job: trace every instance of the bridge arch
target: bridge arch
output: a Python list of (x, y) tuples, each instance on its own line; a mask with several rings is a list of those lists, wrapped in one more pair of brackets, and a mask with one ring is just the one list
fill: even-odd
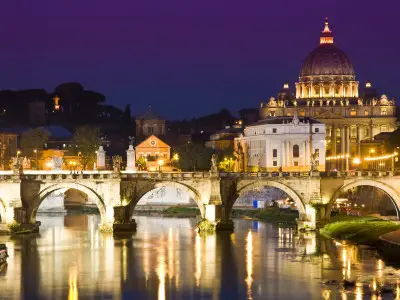
[(132, 199), (130, 210), (130, 214), (133, 214), (134, 209), (140, 200), (151, 192), (159, 188), (164, 187), (170, 187), (182, 189), (185, 193), (189, 194), (191, 198), (195, 201), (200, 211), (202, 217), (204, 218), (205, 214), (205, 209), (204, 202), (199, 191), (194, 188), (188, 184), (180, 182), (172, 181), (160, 181), (156, 182), (152, 182), (151, 184), (147, 184), (139, 190), (136, 191), (135, 199)]
[(399, 210), (400, 204), (400, 194), (393, 188), (389, 185), (380, 181), (371, 179), (359, 179), (343, 185), (338, 189), (336, 191), (333, 195), (328, 204), (326, 212), (326, 218), (330, 218), (331, 213), (334, 203), (341, 193), (345, 192), (351, 189), (362, 186), (371, 186), (379, 189), (385, 193), (391, 200), (395, 208), (398, 220), (400, 218), (400, 214)]
[(106, 206), (101, 196), (92, 189), (82, 184), (76, 183), (58, 183), (47, 186), (40, 191), (27, 211), (28, 222), (36, 222), (36, 217), (37, 211), (41, 203), (51, 194), (56, 191), (64, 192), (70, 189), (75, 189), (80, 191), (88, 195), (94, 202), (98, 208), (100, 212), (101, 217), (103, 224), (106, 220)]
[(228, 208), (230, 213), (232, 209), (234, 203), (238, 198), (246, 193), (258, 188), (273, 187), (281, 190), (286, 193), (289, 197), (295, 201), (297, 207), (299, 212), (299, 216), (306, 216), (306, 208), (301, 196), (296, 193), (293, 189), (286, 185), (280, 182), (271, 180), (265, 181), (261, 180), (259, 181), (253, 182), (244, 186), (237, 191), (237, 195), (235, 199), (230, 203)]

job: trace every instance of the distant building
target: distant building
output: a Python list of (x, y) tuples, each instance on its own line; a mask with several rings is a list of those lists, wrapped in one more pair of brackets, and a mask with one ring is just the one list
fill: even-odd
[(206, 148), (210, 148), (218, 151), (222, 151), (230, 149), (234, 150), (234, 146), (235, 138), (239, 137), (243, 132), (243, 128), (241, 124), (238, 123), (233, 126), (226, 126), (226, 128), (222, 130), (220, 130), (210, 136), (210, 140), (205, 143)]
[(14, 133), (4, 132), (0, 132), (0, 168), (4, 170), (9, 169), (10, 162), (11, 158), (17, 155), (18, 135)]
[(281, 169), (283, 171), (310, 171), (312, 163), (312, 155), (314, 158), (315, 165), (317, 171), (325, 171), (325, 126), (323, 123), (313, 119), (295, 116), (293, 117), (271, 117), (253, 124), (245, 127), (243, 136), (236, 139), (240, 144), (243, 152), (244, 166), (246, 171), (277, 171)]
[(171, 150), (171, 147), (159, 138), (154, 135), (152, 135), (136, 146), (136, 161), (143, 158), (146, 162), (146, 166), (148, 171), (169, 170), (171, 166), (170, 164), (171, 160), (170, 154)]
[(153, 112), (150, 105), (145, 114), (141, 115), (136, 118), (136, 136), (138, 140), (142, 140), (143, 138), (148, 137), (153, 135), (160, 136), (164, 136), (166, 133), (166, 120), (160, 117)]
[[(327, 155), (333, 158), (338, 156), (361, 157), (361, 141), (374, 139), (376, 135), (382, 132), (390, 132), (396, 130), (396, 108), (394, 99), (390, 99), (385, 95), (378, 96), (370, 81), (366, 82), (364, 90), (359, 93), (359, 83), (356, 79), (354, 68), (348, 56), (334, 44), (333, 34), (326, 19), (324, 28), (320, 36), (320, 43), (306, 58), (300, 71), (299, 80), (295, 84), (295, 93), (290, 89), (289, 84), (285, 83), (277, 98), (271, 97), (268, 103), (261, 103), (260, 112), (260, 120), (266, 120), (270, 117), (286, 117), (291, 116), (307, 117), (315, 119), (326, 124), (326, 141)], [(343, 160), (337, 160), (335, 168), (344, 170), (346, 166)]]

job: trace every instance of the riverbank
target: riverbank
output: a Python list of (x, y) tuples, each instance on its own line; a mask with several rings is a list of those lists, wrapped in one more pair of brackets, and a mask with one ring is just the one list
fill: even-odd
[(377, 247), (381, 242), (379, 237), (390, 232), (400, 229), (400, 224), (384, 220), (374, 217), (357, 217), (339, 216), (337, 217), (333, 217), (330, 223), (324, 226), (319, 232), (324, 236), (330, 238), (348, 241), (352, 243), (373, 246)]
[[(242, 218), (260, 220), (270, 222), (295, 223), (298, 216), (298, 212), (296, 211), (274, 208), (255, 209), (247, 208), (234, 208), (232, 211), (232, 218)], [(155, 207), (152, 209), (145, 208), (144, 210), (136, 209), (135, 208), (134, 215), (173, 217), (178, 218), (195, 217), (200, 216), (200, 211), (198, 208), (190, 207), (177, 207), (159, 208)]]

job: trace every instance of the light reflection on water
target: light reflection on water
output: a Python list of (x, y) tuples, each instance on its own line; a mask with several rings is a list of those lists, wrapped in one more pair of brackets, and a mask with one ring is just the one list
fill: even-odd
[[(137, 217), (138, 233), (128, 236), (115, 237), (111, 234), (98, 233), (97, 225), (100, 221), (98, 216), (51, 216), (41, 215), (42, 226), (40, 236), (12, 238), (1, 236), (0, 241), (7, 244), (10, 256), (7, 269), (0, 271), (0, 298), (13, 299), (183, 299), (391, 299), (400, 299), (400, 290), (399, 286), (400, 272), (386, 265), (384, 261), (376, 257), (375, 251), (316, 238), (314, 234), (298, 234), (294, 228), (280, 228), (273, 224), (244, 220), (235, 220), (235, 232), (203, 236), (197, 234), (194, 229), (196, 225), (194, 219), (177, 219), (150, 217)], [(335, 284), (322, 284), (329, 280), (345, 280), (356, 280), (356, 286), (345, 290)], [(382, 298), (373, 293), (388, 284), (393, 284), (394, 294), (389, 294)]]

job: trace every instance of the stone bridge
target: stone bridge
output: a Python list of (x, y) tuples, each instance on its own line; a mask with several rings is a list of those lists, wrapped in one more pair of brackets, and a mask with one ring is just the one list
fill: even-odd
[(220, 229), (232, 229), (231, 213), (233, 205), (238, 198), (248, 192), (265, 187), (274, 187), (282, 190), (295, 201), (299, 212), (299, 225), (315, 228), (319, 220), (328, 219), (334, 202), (341, 193), (358, 186), (374, 186), (385, 192), (392, 200), (397, 212), (400, 205), (400, 176), (391, 172), (360, 172), (328, 174), (315, 172), (269, 173), (212, 173), (208, 172), (182, 173), (130, 173), (126, 172), (114, 173), (110, 171), (88, 172), (81, 174), (72, 174), (65, 172), (52, 173), (36, 171), (27, 171), (17, 174), (8, 173), (0, 174), (0, 214), (2, 223), (10, 223), (14, 221), (23, 224), (36, 224), (36, 211), (44, 199), (55, 191), (64, 192), (69, 189), (74, 189), (84, 192), (92, 202), (98, 206), (101, 216), (103, 226), (112, 226), (116, 224), (123, 224), (131, 220), (135, 206), (144, 195), (155, 189), (163, 186), (178, 187), (190, 194), (200, 209), (202, 218), (218, 223)]

